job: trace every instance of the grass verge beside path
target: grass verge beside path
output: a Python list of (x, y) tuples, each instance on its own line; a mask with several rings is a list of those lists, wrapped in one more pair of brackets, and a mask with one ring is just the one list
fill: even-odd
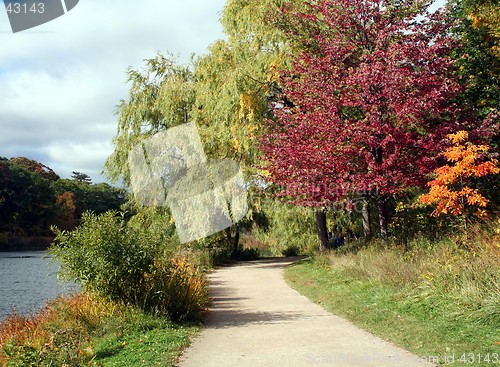
[(291, 286), (314, 302), (319, 304), (330, 312), (350, 320), (356, 325), (384, 339), (392, 342), (432, 362), (448, 366), (500, 366), (500, 336), (498, 320), (498, 312), (487, 321), (468, 315), (464, 315), (454, 297), (448, 294), (430, 293), (423, 295), (416, 291), (416, 285), (411, 283), (390, 284), (376, 277), (368, 277), (358, 271), (360, 265), (356, 263), (355, 255), (335, 255), (306, 260), (288, 267), (285, 273), (286, 280)]
[(96, 352), (96, 362), (101, 364), (105, 367), (131, 367), (174, 366), (180, 354), (181, 350), (190, 344), (190, 337), (200, 329), (194, 326), (182, 326), (170, 324), (162, 324), (161, 320), (159, 324), (148, 330), (141, 329), (135, 330), (123, 335), (112, 333), (100, 338), (95, 342)]

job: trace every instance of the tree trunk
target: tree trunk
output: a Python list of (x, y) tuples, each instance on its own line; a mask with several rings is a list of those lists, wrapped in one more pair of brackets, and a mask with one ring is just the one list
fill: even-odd
[(364, 234), (365, 240), (370, 240), (372, 235), (370, 222), (371, 222), (368, 198), (364, 198), (363, 200), (362, 213), (362, 219)]
[(228, 244), (232, 244), (232, 237), (231, 228), (229, 227), (225, 229), (226, 239)]
[(380, 233), (381, 238), (385, 241), (389, 240), (388, 239), (388, 222), (387, 207), (386, 205), (387, 201), (387, 197), (383, 196), (378, 199), (377, 203), (379, 219)]
[(231, 256), (234, 257), (238, 256), (239, 252), (239, 244), (240, 234), (239, 230), (236, 226), (235, 229), (235, 234), (233, 238), (232, 229), (234, 227), (230, 227), (225, 229), (227, 243), (231, 252)]
[(238, 252), (239, 250), (239, 246), (240, 246), (239, 242), (240, 238), (240, 232), (238, 228), (234, 229), (236, 230), (235, 237), (234, 235), (233, 250), (234, 252)]
[(326, 214), (324, 210), (325, 209), (317, 209), (316, 212), (316, 221), (318, 234), (319, 244), (319, 251), (322, 252), (326, 249), (327, 245), (328, 237), (327, 225), (326, 220)]

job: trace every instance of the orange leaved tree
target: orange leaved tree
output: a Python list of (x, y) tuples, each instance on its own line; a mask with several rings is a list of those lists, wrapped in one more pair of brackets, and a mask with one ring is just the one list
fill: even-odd
[(431, 215), (437, 216), (444, 214), (451, 214), (455, 216), (462, 216), (465, 221), (467, 213), (472, 213), (481, 218), (485, 218), (487, 214), (485, 210), (488, 204), (488, 200), (476, 189), (469, 187), (468, 184), (473, 177), (481, 177), (491, 174), (496, 174), (500, 173), (497, 160), (491, 158), (485, 161), (489, 148), (487, 145), (476, 145), (467, 141), (469, 134), (465, 131), (460, 131), (456, 133), (448, 135), (453, 145), (445, 150), (444, 155), (449, 163), (435, 170), (437, 177), (428, 183), (430, 187), (430, 192), (420, 197), (420, 202), (429, 205), (435, 204), (437, 206)]

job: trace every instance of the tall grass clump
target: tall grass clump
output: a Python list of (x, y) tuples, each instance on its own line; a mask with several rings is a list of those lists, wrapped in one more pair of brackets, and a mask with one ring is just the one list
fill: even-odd
[(195, 319), (207, 301), (207, 289), (205, 277), (200, 268), (191, 262), (190, 258), (172, 251), (165, 239), (157, 236), (146, 227), (128, 225), (121, 214), (109, 212), (100, 215), (85, 213), (79, 226), (71, 232), (55, 230), (56, 234), (55, 242), (50, 249), (51, 254), (60, 262), (61, 268), (60, 276), (67, 280), (75, 280), (81, 284), (84, 291), (90, 291), (100, 296), (140, 307), (148, 312), (165, 314), (174, 320)]
[(193, 264), (186, 256), (180, 255), (170, 259), (159, 259), (155, 260), (150, 272), (144, 274), (139, 285), (141, 298), (137, 299), (136, 303), (141, 305), (142, 309), (158, 312), (169, 315), (173, 320), (180, 320), (191, 319), (196, 316), (198, 312), (204, 308), (208, 299), (206, 279), (198, 267)]

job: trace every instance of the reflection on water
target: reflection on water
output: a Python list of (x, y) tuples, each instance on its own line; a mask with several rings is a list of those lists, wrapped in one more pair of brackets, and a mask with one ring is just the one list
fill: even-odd
[(62, 285), (57, 282), (56, 273), (58, 269), (58, 265), (47, 257), (47, 253), (42, 251), (36, 251), (32, 252), (0, 252), (0, 319), (15, 311), (20, 314), (28, 314), (37, 311), (44, 305), (46, 301), (52, 299), (61, 294), (68, 293), (70, 289), (79, 289), (74, 285)]

